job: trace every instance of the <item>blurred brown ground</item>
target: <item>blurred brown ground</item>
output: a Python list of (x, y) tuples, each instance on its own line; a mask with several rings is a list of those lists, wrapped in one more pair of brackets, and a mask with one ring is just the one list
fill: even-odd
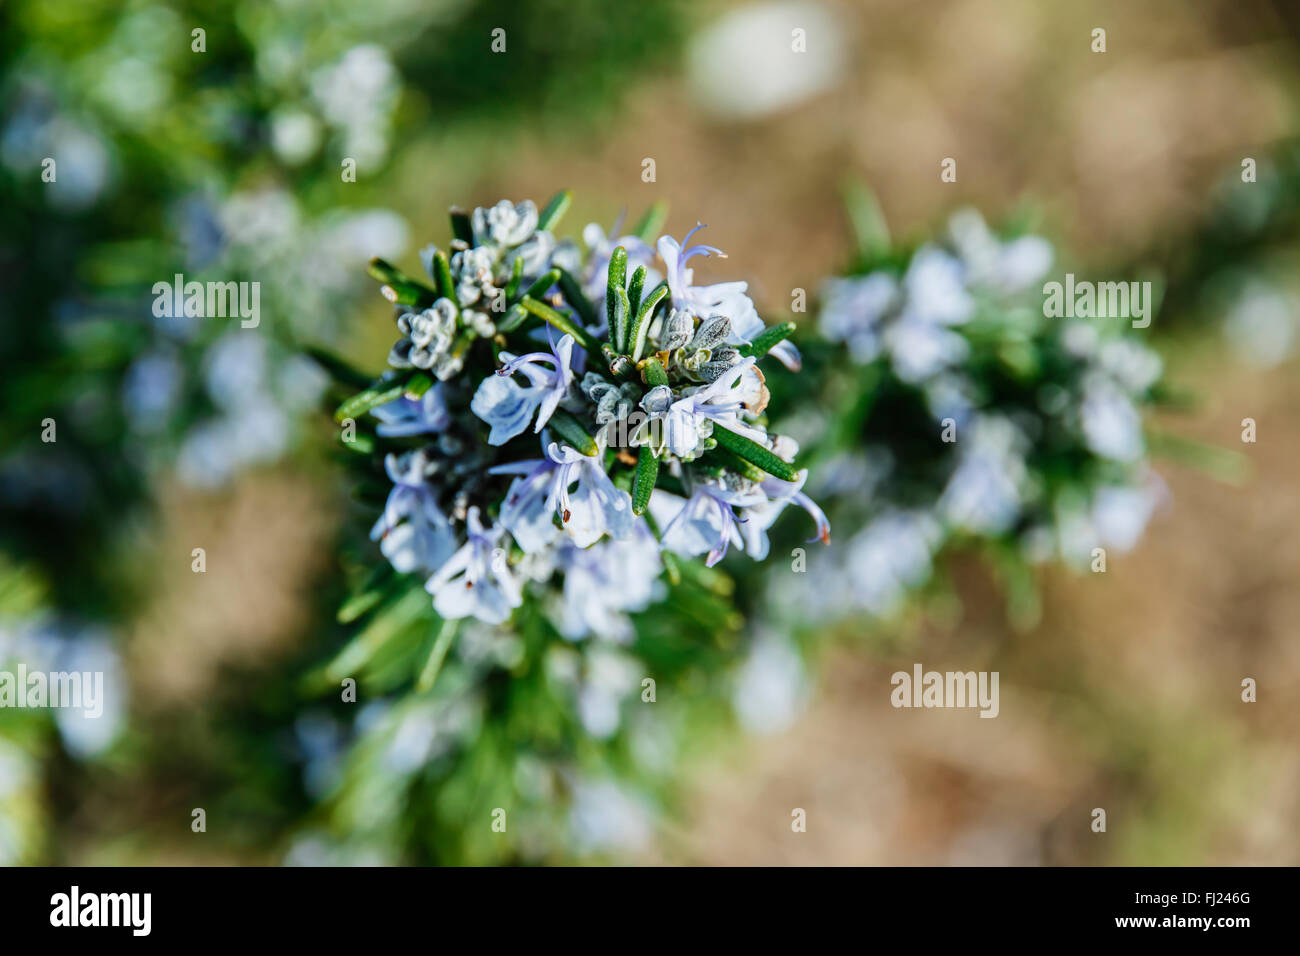
[[(925, 627), (900, 650), (873, 655), (840, 648), (822, 670), (823, 688), (800, 723), (776, 737), (754, 740), (702, 774), (688, 822), (673, 837), (669, 859), (712, 864), (964, 864), (1295, 865), (1300, 859), (1295, 822), (1300, 819), (1300, 651), (1295, 622), (1300, 616), (1300, 483), (1295, 480), (1300, 439), (1300, 383), (1294, 364), (1269, 376), (1225, 366), (1221, 350), (1204, 346), (1176, 355), (1174, 379), (1200, 386), (1207, 405), (1182, 421), (1182, 433), (1246, 452), (1253, 474), (1238, 488), (1181, 467), (1160, 467), (1174, 498), (1137, 551), (1111, 560), (1106, 574), (1051, 573), (1046, 577), (1043, 622), (1025, 634), (1008, 627), (989, 578), (968, 564), (955, 568), (966, 613), (955, 625)], [(928, 670), (999, 670), (1002, 711), (996, 719), (979, 719), (974, 711), (892, 709), (890, 674), (918, 662)], [(808, 833), (792, 834), (789, 815), (796, 806), (808, 811)], [(1259, 443), (1239, 442), (1243, 417), (1257, 419)], [(1258, 681), (1258, 703), (1241, 702), (1241, 680)], [(1091, 833), (1091, 811), (1107, 810), (1107, 833)]]
[[(991, 582), (972, 567), (956, 569), (966, 613), (956, 625), (924, 627), (897, 652), (840, 650), (827, 665), (806, 717), (784, 735), (743, 741), (698, 773), (690, 811), (654, 858), (696, 863), (1300, 863), (1300, 738), (1299, 545), (1300, 392), (1295, 363), (1261, 374), (1233, 364), (1216, 335), (1175, 349), (1171, 377), (1205, 398), (1201, 410), (1165, 423), (1178, 432), (1246, 451), (1255, 471), (1242, 487), (1229, 487), (1182, 468), (1161, 467), (1174, 498), (1137, 552), (1113, 560), (1107, 575), (1047, 574), (1043, 623), (1027, 634), (1008, 628)], [(1296, 51), (1269, 5), (1222, 2), (1047, 4), (1024, 0), (887, 1), (832, 6), (852, 47), (848, 75), (830, 93), (757, 122), (727, 123), (701, 114), (678, 76), (658, 77), (632, 92), (619, 123), (596, 134), (545, 131), (509, 137), (496, 128), (429, 137), (409, 149), (395, 181), (395, 206), (408, 212), (418, 241), (445, 241), (445, 207), (577, 190), (569, 226), (668, 198), (675, 235), (701, 220), (731, 259), (700, 268), (706, 278), (748, 278), (762, 309), (782, 310), (793, 287), (810, 288), (843, 260), (849, 247), (837, 189), (855, 175), (875, 188), (896, 233), (919, 231), (959, 205), (972, 202), (994, 220), (1028, 198), (1044, 210), (1044, 227), (1082, 262), (1118, 262), (1193, 225), (1219, 175), (1296, 131)], [(215, 529), (236, 567), (214, 600), (187, 587), (188, 568), (142, 624), (133, 657), (149, 685), (197, 694), (207, 667), (268, 652), (292, 632), (294, 596), (309, 584), (331, 521), (311, 511), (317, 495), (300, 474), (248, 479), (221, 500), (175, 499), (171, 508), (183, 526)], [(1002, 673), (1002, 714), (982, 721), (970, 712), (892, 710), (888, 674), (915, 661), (935, 669), (996, 669)], [(386, 311), (378, 302), (358, 338), (357, 354), (383, 355), (393, 337)], [(1239, 421), (1249, 415), (1259, 422), (1259, 444), (1241, 446)], [(958, 158), (958, 183), (939, 182), (939, 161)], [(1259, 703), (1240, 703), (1240, 680), (1259, 680)], [(1108, 834), (1089, 832), (1091, 808), (1108, 810)], [(1108, 30), (1108, 53), (1088, 50), (1093, 26)], [(793, 807), (808, 810), (808, 833), (789, 832)], [(658, 182), (641, 183), (641, 160), (656, 159)], [(175, 545), (188, 555), (190, 534), (179, 534)]]

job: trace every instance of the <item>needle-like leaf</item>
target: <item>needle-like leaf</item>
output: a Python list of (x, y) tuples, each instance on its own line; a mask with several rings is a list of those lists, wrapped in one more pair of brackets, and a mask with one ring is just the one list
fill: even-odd
[(712, 434), (717, 444), (768, 473), (785, 481), (797, 480), (798, 470), (794, 465), (781, 459), (769, 449), (715, 422)]

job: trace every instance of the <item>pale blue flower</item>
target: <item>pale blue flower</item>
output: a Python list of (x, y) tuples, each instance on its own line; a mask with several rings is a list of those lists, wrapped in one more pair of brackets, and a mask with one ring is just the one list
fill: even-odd
[(522, 604), (522, 587), (508, 567), (505, 553), (498, 543), (505, 530), (499, 526), (484, 528), (480, 520), (478, 507), (470, 507), (466, 521), (468, 540), (426, 581), (426, 590), (432, 593), (434, 608), (443, 619), (458, 619), (472, 616), (488, 624), (500, 624), (509, 619), (512, 610)]
[(903, 286), (907, 299), (907, 310), (920, 320), (939, 325), (952, 326), (964, 324), (975, 314), (975, 303), (966, 286), (965, 270), (961, 261), (935, 246), (926, 245), (916, 251), (903, 278)]
[(985, 416), (976, 419), (958, 442), (959, 449), (957, 466), (938, 502), (938, 511), (958, 528), (977, 534), (1000, 534), (1010, 529), (1020, 512), (1026, 475), (1023, 451), (1028, 444), (1022, 432), (1006, 418)]
[(644, 610), (653, 600), (662, 566), (659, 544), (644, 521), (637, 521), (630, 536), (621, 540), (608, 540), (585, 549), (569, 544), (561, 551), (559, 564), (565, 574), (558, 628), (567, 639), (578, 639), (593, 634), (606, 639), (622, 642), (630, 641), (635, 634), (626, 613)]
[(479, 207), (474, 210), (471, 217), (471, 224), (475, 246), (494, 246), (515, 247), (527, 241), (536, 230), (539, 222), (539, 213), (533, 200), (526, 200), (514, 205), (508, 200), (503, 199), (491, 207)]
[(1158, 354), (1129, 338), (1117, 338), (1105, 342), (1100, 348), (1097, 355), (1097, 363), (1104, 370), (1124, 389), (1131, 394), (1145, 393), (1161, 376), (1163, 364)]
[(578, 548), (587, 548), (607, 533), (613, 538), (625, 538), (631, 531), (634, 519), (629, 494), (615, 487), (603, 468), (603, 453), (588, 457), (568, 446), (550, 442), (547, 449), (546, 458), (522, 461), (489, 469), (494, 474), (516, 474), (521, 476), (512, 482), (502, 507), (500, 520), (526, 553), (538, 553), (554, 540), (556, 531), (551, 517), (558, 515), (563, 529)]
[(822, 285), (822, 307), (819, 323), (822, 333), (833, 341), (845, 342), (855, 362), (866, 364), (876, 359), (882, 350), (882, 328), (887, 317), (896, 306), (899, 299), (899, 286), (895, 277), (883, 272), (875, 272), (863, 277), (827, 279)]
[(654, 816), (648, 801), (640, 795), (624, 789), (611, 780), (582, 780), (574, 788), (572, 805), (568, 815), (568, 824), (575, 845), (582, 852), (616, 852), (629, 853), (640, 850), (649, 844), (654, 832)]
[(757, 486), (765, 498), (762, 502), (741, 508), (740, 516), (740, 529), (746, 553), (755, 560), (762, 560), (767, 557), (770, 546), (767, 536), (767, 531), (788, 504), (793, 503), (804, 509), (814, 520), (817, 534), (812, 540), (819, 540), (826, 544), (830, 544), (830, 523), (823, 510), (802, 490), (808, 476), (808, 470), (801, 470), (796, 481), (790, 482), (770, 476)]
[[(550, 352), (536, 352), (517, 357), (503, 351), (500, 357), (507, 363), (494, 374), (484, 379), (477, 390), (471, 404), (472, 411), (491, 426), (488, 440), (490, 444), (499, 446), (522, 433), (537, 413), (535, 431), (539, 433), (551, 417), (575, 378), (572, 366), (574, 343), (572, 336), (565, 334)], [(529, 381), (529, 388), (521, 386), (511, 378), (515, 372), (521, 372)], [(539, 363), (550, 363), (551, 369), (539, 367)]]
[(1023, 236), (1004, 242), (989, 228), (978, 211), (969, 208), (957, 211), (950, 219), (949, 232), (952, 243), (966, 268), (968, 284), (1008, 295), (1025, 291), (1036, 284), (1049, 270), (1055, 254), (1048, 240), (1038, 236)]
[(371, 413), (382, 422), (375, 428), (378, 435), (388, 437), (409, 436), (444, 431), (450, 423), (450, 417), (440, 384), (435, 384), (419, 399), (410, 399), (403, 396), (391, 402), (375, 407)]
[(525, 553), (532, 554), (545, 550), (560, 534), (560, 529), (554, 523), (558, 505), (558, 490), (555, 486), (561, 465), (547, 457), (500, 465), (488, 470), (493, 474), (512, 474), (520, 476), (512, 481), (500, 510), (499, 522), (513, 537)]
[(385, 458), (385, 468), (394, 485), (389, 495), (383, 512), (371, 530), (371, 538), (380, 542), (381, 551), (398, 572), (431, 571), (441, 566), (456, 550), (456, 539), (450, 522), (438, 505), (436, 492), (425, 476), (427, 461), (422, 451), (399, 456), (391, 454)]
[[(731, 345), (748, 344), (765, 330), (765, 326), (747, 292), (747, 283), (742, 281), (721, 283), (707, 286), (693, 286), (693, 270), (685, 265), (694, 256), (725, 255), (720, 249), (703, 244), (689, 245), (691, 237), (705, 225), (697, 223), (680, 244), (669, 235), (658, 239), (657, 249), (666, 267), (673, 308), (687, 311), (700, 318), (721, 314), (730, 319), (730, 331), (726, 340)], [(800, 354), (790, 341), (786, 339), (769, 352), (793, 372), (801, 367)]]
[(794, 722), (802, 708), (808, 692), (808, 680), (801, 657), (789, 642), (765, 631), (752, 645), (743, 665), (739, 668), (731, 697), (734, 709), (747, 730), (758, 733), (771, 733), (787, 729)]
[(908, 511), (887, 511), (872, 520), (870, 524), (850, 540), (846, 553), (837, 559), (845, 575), (845, 596), (849, 602), (878, 616), (885, 616), (894, 611), (906, 592), (922, 584), (931, 575), (933, 555), (942, 538), (941, 529), (929, 513)]
[(1099, 456), (1126, 463), (1138, 461), (1145, 452), (1140, 414), (1127, 394), (1114, 384), (1101, 378), (1095, 378), (1085, 385), (1083, 399), (1079, 409), (1080, 424), (1085, 442), (1090, 449)]
[[(621, 245), (627, 253), (627, 273), (629, 278), (639, 265), (648, 269), (644, 289), (648, 292), (661, 281), (661, 276), (652, 268), (654, 249), (647, 243), (635, 235), (626, 235), (616, 238), (623, 224), (624, 216), (621, 212), (607, 235), (600, 224), (593, 222), (584, 227), (582, 238), (589, 251), (584, 279), (584, 290), (593, 301), (603, 302), (608, 287), (608, 270), (613, 250)], [(601, 317), (601, 329), (596, 331), (600, 334), (604, 334), (607, 323), (603, 310), (599, 310)]]
[(548, 457), (559, 465), (554, 476), (551, 492), (564, 529), (578, 547), (588, 547), (607, 533), (613, 538), (626, 538), (631, 532), (634, 520), (630, 495), (614, 486), (603, 467), (603, 454), (587, 456), (566, 445), (562, 446), (552, 442), (547, 451)]
[(749, 356), (725, 372), (711, 384), (691, 391), (675, 401), (671, 401), (672, 391), (666, 386), (656, 386), (642, 398), (641, 406), (647, 417), (633, 436), (633, 445), (649, 444), (658, 454), (666, 449), (681, 458), (689, 459), (695, 456), (701, 447), (703, 438), (711, 432), (711, 423), (716, 422), (761, 444), (766, 444), (767, 436), (763, 430), (747, 424), (739, 416), (755, 396), (753, 384), (762, 384), (751, 371), (757, 360)]
[(1090, 512), (1090, 521), (1096, 533), (1097, 543), (1122, 553), (1130, 551), (1136, 546), (1155, 511), (1169, 499), (1169, 492), (1163, 481), (1152, 472), (1148, 472), (1141, 484), (1133, 486), (1109, 485), (1099, 488), (1094, 494)]
[(680, 497), (658, 490), (653, 493), (651, 505), (652, 513), (662, 528), (661, 539), (665, 548), (688, 557), (707, 554), (706, 565), (712, 567), (724, 558), (731, 544), (744, 549), (743, 520), (733, 509), (761, 506), (767, 499), (757, 484), (745, 489), (729, 489), (715, 483), (698, 483), (693, 489), (690, 498), (683, 501)]
[(884, 337), (889, 351), (894, 371), (898, 378), (910, 384), (918, 384), (948, 368), (963, 362), (969, 356), (969, 345), (964, 337), (944, 326), (921, 318), (918, 314), (908, 311), (889, 327)]

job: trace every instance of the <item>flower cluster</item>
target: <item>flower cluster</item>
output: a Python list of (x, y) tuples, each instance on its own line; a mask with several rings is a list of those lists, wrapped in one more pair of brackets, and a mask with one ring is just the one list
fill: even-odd
[(913, 250), (880, 254), (855, 275), (824, 282), (819, 327), (827, 343), (813, 353), (814, 377), (825, 385), (830, 419), (821, 421), (821, 435), (802, 435), (825, 459), (816, 488), (847, 532), (844, 555), (829, 556), (816, 575), (820, 608), (890, 614), (904, 597), (931, 577), (935, 557), (949, 542), (988, 541), (1031, 563), (1055, 557), (1086, 565), (1099, 549), (1132, 549), (1165, 491), (1148, 465), (1140, 407), (1154, 399), (1162, 370), (1161, 359), (1113, 319), (1048, 319), (1036, 293), (1054, 258), (1049, 242), (1031, 234), (1003, 240), (972, 209), (953, 215), (945, 235)]
[(795, 466), (796, 443), (767, 429), (768, 390), (759, 363), (769, 354), (794, 369), (801, 359), (788, 339), (792, 324), (765, 328), (742, 281), (698, 286), (688, 262), (719, 250), (687, 240), (651, 236), (655, 216), (615, 244), (597, 225), (586, 228), (586, 254), (550, 231), (570, 200), (563, 193), (540, 211), (530, 200), (451, 214), (454, 237), (447, 251), (429, 246), (421, 254), (431, 287), (376, 259), (371, 269), (395, 307), (399, 337), (388, 358), (393, 371), (339, 408), (341, 422), (368, 411), (376, 423), (360, 449), (381, 459), (392, 488), (371, 533), (397, 572), (423, 574), (438, 615), (501, 624), (523, 603), (528, 587), (556, 581), (554, 625), (567, 637), (627, 635), (626, 613), (643, 609), (655, 598), (654, 580), (680, 557), (704, 556), (711, 567), (734, 546), (761, 560), (768, 552), (767, 531), (788, 503), (811, 513), (820, 539), (830, 540), (825, 515), (802, 490), (808, 472)]

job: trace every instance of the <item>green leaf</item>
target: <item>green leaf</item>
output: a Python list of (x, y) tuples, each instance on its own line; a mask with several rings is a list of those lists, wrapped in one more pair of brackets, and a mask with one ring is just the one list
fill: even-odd
[(600, 354), (600, 343), (567, 316), (530, 296), (525, 296), (520, 303), (524, 309), (542, 319), (561, 332), (572, 335), (577, 343), (590, 355)]
[(349, 440), (340, 432), (339, 442), (346, 450), (354, 454), (367, 456), (374, 452), (376, 445), (374, 436), (366, 433), (357, 433)]
[(625, 298), (627, 255), (624, 247), (620, 246), (613, 249), (608, 269), (608, 279), (606, 295), (606, 315), (612, 343), (617, 351), (623, 351), (618, 338), (616, 319), (618, 300), (618, 292), (623, 292)]
[(742, 356), (760, 358), (766, 356), (771, 349), (781, 342), (790, 337), (796, 329), (796, 325), (791, 322), (784, 322), (766, 329), (749, 344), (739, 346), (738, 350)]
[(306, 346), (303, 351), (312, 359), (324, 368), (329, 375), (339, 383), (355, 388), (367, 388), (373, 380), (373, 376), (368, 375), (353, 366), (345, 360), (325, 350), (311, 346)]
[(369, 388), (344, 401), (336, 410), (334, 416), (336, 422), (342, 422), (350, 418), (355, 419), (365, 414), (374, 408), (395, 400), (406, 395), (416, 398), (421, 397), (433, 382), (422, 370), (402, 384)]
[(643, 380), (647, 386), (652, 387), (669, 384), (666, 370), (659, 358), (652, 356), (638, 363)]
[(638, 266), (631, 277), (628, 288), (628, 298), (631, 314), (635, 315), (640, 305), (647, 273), (645, 266)]
[(666, 202), (659, 200), (652, 204), (646, 211), (631, 233), (643, 241), (648, 243), (654, 241), (662, 229), (668, 214), (668, 206)]
[(638, 515), (644, 514), (657, 480), (659, 468), (659, 460), (648, 445), (642, 445), (639, 452), (632, 493), (633, 507), (633, 514)]
[(445, 252), (437, 249), (433, 257), (433, 272), (439, 297), (449, 299), (457, 308), (457, 314), (459, 314), (459, 304), (451, 274), (448, 258)]
[(887, 255), (891, 246), (889, 230), (882, 210), (874, 193), (860, 181), (853, 180), (846, 183), (842, 188), (846, 209), (855, 238), (859, 255), (865, 260), (874, 261)]
[(385, 388), (370, 388), (353, 396), (342, 403), (336, 410), (334, 414), (335, 421), (341, 423), (349, 419), (355, 419), (365, 414), (374, 408), (400, 398), (405, 391), (405, 386), (400, 384)]
[(374, 589), (353, 596), (346, 601), (338, 611), (336, 616), (339, 623), (350, 624), (372, 609), (383, 599), (385, 592), (380, 589)]
[[(665, 548), (661, 552), (664, 569), (671, 585), (676, 588), (682, 581), (682, 570), (676, 554)], [(657, 539), (662, 540), (660, 529), (651, 512), (645, 511), (644, 516), (648, 526)]]
[(429, 655), (416, 683), (416, 692), (427, 692), (433, 688), (446, 656), (456, 633), (459, 623), (458, 619), (444, 620), (433, 642)]
[(512, 269), (512, 273), (505, 290), (506, 301), (514, 299), (517, 293), (522, 280), (524, 264), (523, 257), (519, 256), (515, 258)]
[(629, 352), (634, 360), (639, 360), (645, 347), (647, 335), (650, 325), (650, 319), (659, 303), (669, 294), (669, 288), (666, 281), (661, 281), (641, 303), (631, 327), (629, 334)]
[(473, 244), (473, 235), (471, 217), (466, 211), (454, 206), (450, 211), (450, 218), (453, 237), (471, 245)]
[(797, 480), (798, 468), (780, 458), (767, 448), (715, 422), (712, 434), (717, 444), (770, 474), (787, 481)]
[(384, 283), (383, 293), (392, 303), (427, 308), (438, 298), (438, 294), (423, 284), (412, 279), (383, 259), (375, 258), (370, 261), (367, 271), (372, 277)]
[(561, 269), (558, 282), (562, 293), (566, 301), (578, 314), (584, 325), (592, 326), (597, 324), (597, 316), (593, 305), (582, 290), (581, 285), (577, 279), (566, 270)]
[(417, 402), (427, 393), (434, 383), (433, 377), (426, 373), (420, 372), (407, 382), (403, 397)]
[(1242, 485), (1253, 472), (1253, 466), (1247, 456), (1230, 449), (1149, 428), (1147, 438), (1150, 451), (1153, 456), (1168, 459), (1198, 470), (1223, 483), (1236, 486)]
[(568, 209), (572, 201), (573, 195), (570, 190), (562, 190), (551, 199), (539, 215), (537, 230), (552, 230)]
[(761, 482), (767, 477), (765, 472), (731, 452), (727, 451), (725, 448), (717, 448), (711, 453), (711, 457), (725, 468), (751, 481)]
[(614, 320), (611, 326), (610, 336), (613, 341), (616, 351), (622, 354), (627, 354), (631, 319), (630, 306), (626, 289), (617, 287), (614, 291), (615, 301), (615, 307)]
[[(560, 271), (557, 267), (543, 274), (525, 291), (524, 296), (539, 300), (559, 280)], [(529, 314), (521, 302), (513, 304), (496, 327), (499, 332), (509, 332), (518, 327)], [(522, 262), (521, 258), (516, 262)]]
[(356, 635), (334, 658), (325, 669), (325, 676), (333, 682), (356, 676), (383, 646), (412, 624), (427, 610), (431, 608), (430, 599), (422, 588), (414, 587), (392, 606), (379, 614)]
[(548, 426), (558, 436), (580, 453), (589, 457), (594, 456), (598, 453), (599, 449), (595, 441), (578, 420), (570, 413), (562, 409), (557, 409), (548, 422)]

